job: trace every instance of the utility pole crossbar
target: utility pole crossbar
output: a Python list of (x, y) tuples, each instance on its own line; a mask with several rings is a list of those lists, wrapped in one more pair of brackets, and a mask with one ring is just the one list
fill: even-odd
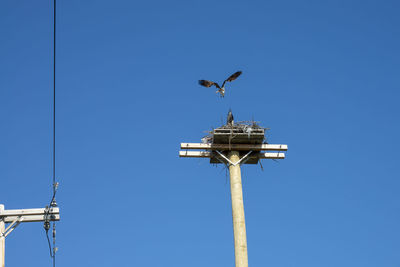
[[(4, 205), (0, 204), (0, 267), (5, 267), (5, 239), (20, 223), (33, 222), (55, 221), (59, 221), (60, 219), (59, 208), (57, 207), (44, 208), (34, 209), (20, 209), (4, 210)], [(6, 229), (5, 225), (6, 223), (10, 223), (9, 224)]]
[(15, 219), (19, 217), (23, 219), (23, 222), (42, 222), (45, 220), (45, 216), (49, 215), (52, 221), (58, 221), (60, 220), (59, 209), (58, 207), (53, 207), (49, 208), (49, 210), (48, 214), (47, 215), (47, 210), (45, 208), (35, 209), (30, 209), (8, 210), (4, 210), (4, 211), (0, 213), (0, 221), (1, 219), (6, 223), (12, 223)]
[[(284, 159), (286, 154), (280, 151), (287, 151), (289, 147), (285, 144), (226, 144), (204, 143), (181, 143), (181, 149), (187, 149), (179, 152), (179, 156), (182, 157), (207, 158), (210, 158), (210, 163), (224, 163), (228, 162), (226, 159), (229, 151), (236, 151), (240, 152), (238, 157), (242, 157), (250, 151), (252, 152), (244, 163), (249, 164), (257, 164), (260, 159)], [(204, 149), (204, 151), (193, 151), (193, 149)], [(262, 152), (263, 151), (277, 151), (279, 152)], [(220, 160), (222, 156), (223, 161)], [(223, 153), (223, 156), (220, 154)]]
[(181, 143), (181, 149), (195, 149), (218, 150), (229, 150), (240, 151), (244, 150), (259, 151), (263, 150), (274, 151), (287, 151), (289, 146), (282, 144), (228, 144), (224, 144), (202, 143)]
[[(208, 151), (179, 151), (179, 156), (182, 157), (186, 157), (205, 158), (211, 158), (215, 156), (216, 155), (212, 152)], [(257, 153), (253, 152), (255, 153), (248, 156), (251, 158), (268, 159), (284, 159), (285, 157), (285, 153), (279, 152), (281, 153), (267, 153), (269, 152), (263, 153)]]

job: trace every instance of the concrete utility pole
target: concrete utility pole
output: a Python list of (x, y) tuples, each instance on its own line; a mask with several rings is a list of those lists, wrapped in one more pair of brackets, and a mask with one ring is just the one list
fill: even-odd
[[(265, 129), (260, 127), (254, 123), (232, 123), (213, 130), (204, 143), (181, 143), (181, 148), (186, 150), (178, 152), (180, 157), (187, 157), (210, 158), (210, 163), (221, 163), (229, 165), (232, 208), (233, 227), (234, 233), (235, 261), (235, 267), (248, 267), (248, 259), (245, 220), (240, 164), (257, 164), (260, 159), (284, 159), (286, 155), (280, 151), (287, 151), (287, 145), (273, 145), (264, 143), (264, 134)], [(261, 152), (262, 150), (277, 151), (277, 153)], [(187, 151), (191, 149), (203, 149), (203, 151)]]
[[(236, 266), (244, 267), (248, 266), (247, 244), (246, 235), (244, 208), (242, 188), (241, 173), (240, 164), (234, 165), (231, 164), (229, 167), (230, 177), (231, 196), (232, 206), (232, 216), (233, 220), (234, 236), (235, 258)], [(237, 163), (240, 159), (238, 151), (231, 151), (229, 154), (229, 160), (234, 163)]]
[[(0, 204), (0, 267), (5, 267), (5, 238), (22, 222), (34, 222), (55, 221), (60, 221), (59, 208), (57, 207), (44, 208), (34, 209), (27, 209), (9, 210), (5, 210), (3, 204)], [(10, 223), (6, 229), (5, 227), (6, 223)]]
[[(4, 267), (5, 265), (5, 237), (3, 234), (5, 231), (5, 224), (3, 220), (1, 218), (0, 223), (0, 267)], [(3, 212), (4, 210), (4, 205), (0, 204), (0, 217)]]

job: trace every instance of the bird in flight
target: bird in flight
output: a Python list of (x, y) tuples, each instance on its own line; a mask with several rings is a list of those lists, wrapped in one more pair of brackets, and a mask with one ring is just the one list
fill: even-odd
[(224, 97), (225, 93), (225, 84), (227, 81), (230, 82), (234, 80), (241, 75), (242, 71), (237, 71), (225, 80), (224, 81), (221, 87), (218, 83), (206, 80), (199, 80), (199, 84), (206, 87), (210, 87), (214, 85), (214, 86), (219, 89), (215, 92), (218, 93), (220, 93), (221, 97)]

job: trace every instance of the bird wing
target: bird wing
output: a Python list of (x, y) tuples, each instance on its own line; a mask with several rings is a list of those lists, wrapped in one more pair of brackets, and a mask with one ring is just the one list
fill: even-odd
[(211, 81), (205, 80), (199, 80), (199, 84), (206, 87), (210, 87), (214, 85), (215, 86), (219, 89), (220, 89), (220, 86), (216, 83)]
[(227, 81), (230, 82), (234, 80), (242, 74), (242, 71), (238, 71), (236, 72), (226, 79), (223, 83), (222, 87), (224, 87), (224, 85)]

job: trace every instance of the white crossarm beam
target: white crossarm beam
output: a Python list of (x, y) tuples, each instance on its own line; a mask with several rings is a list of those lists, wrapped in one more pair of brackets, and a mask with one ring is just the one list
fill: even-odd
[[(36, 209), (16, 209), (4, 210), (0, 215), (1, 216), (13, 216), (32, 215), (40, 215), (45, 214), (46, 210), (45, 208), (38, 208)], [(57, 214), (59, 214), (59, 208), (57, 207), (53, 207), (51, 208), (50, 209), (50, 213)]]
[[(209, 158), (212, 156), (212, 152), (208, 151), (179, 151), (179, 156), (182, 157), (190, 157), (205, 158)], [(280, 152), (276, 153), (272, 153), (266, 152), (268, 153), (260, 153), (248, 156), (250, 157), (254, 157), (258, 156), (261, 159), (284, 159), (285, 157), (285, 153)]]
[[(7, 223), (11, 223), (19, 218), (23, 218), (22, 222), (38, 222), (43, 221), (45, 220), (46, 210), (45, 208), (42, 208), (38, 209), (29, 209), (9, 210), (5, 210), (0, 214), (0, 218), (3, 218), (4, 222)], [(59, 209), (58, 207), (54, 207), (49, 209), (49, 215), (50, 221), (58, 221), (60, 220)]]
[(179, 156), (182, 157), (194, 157), (203, 158), (207, 158), (211, 157), (212, 153), (209, 151), (179, 151)]
[[(20, 217), (23, 218), (23, 221), (21, 222), (41, 222), (45, 221), (45, 215), (26, 215)], [(4, 222), (7, 223), (11, 223), (15, 220), (19, 218), (20, 216), (8, 216), (4, 217)], [(52, 221), (59, 221), (60, 219), (60, 215), (58, 214), (54, 214), (50, 213), (49, 220)]]
[(279, 153), (259, 153), (259, 158), (262, 159), (284, 159), (285, 157), (285, 153), (281, 153), (277, 152)]
[(258, 151), (262, 150), (279, 151), (286, 151), (288, 150), (288, 146), (284, 144), (256, 144), (252, 145), (246, 144), (217, 144), (197, 143), (181, 143), (181, 149), (196, 149), (217, 150), (237, 150), (235, 151), (246, 150)]

